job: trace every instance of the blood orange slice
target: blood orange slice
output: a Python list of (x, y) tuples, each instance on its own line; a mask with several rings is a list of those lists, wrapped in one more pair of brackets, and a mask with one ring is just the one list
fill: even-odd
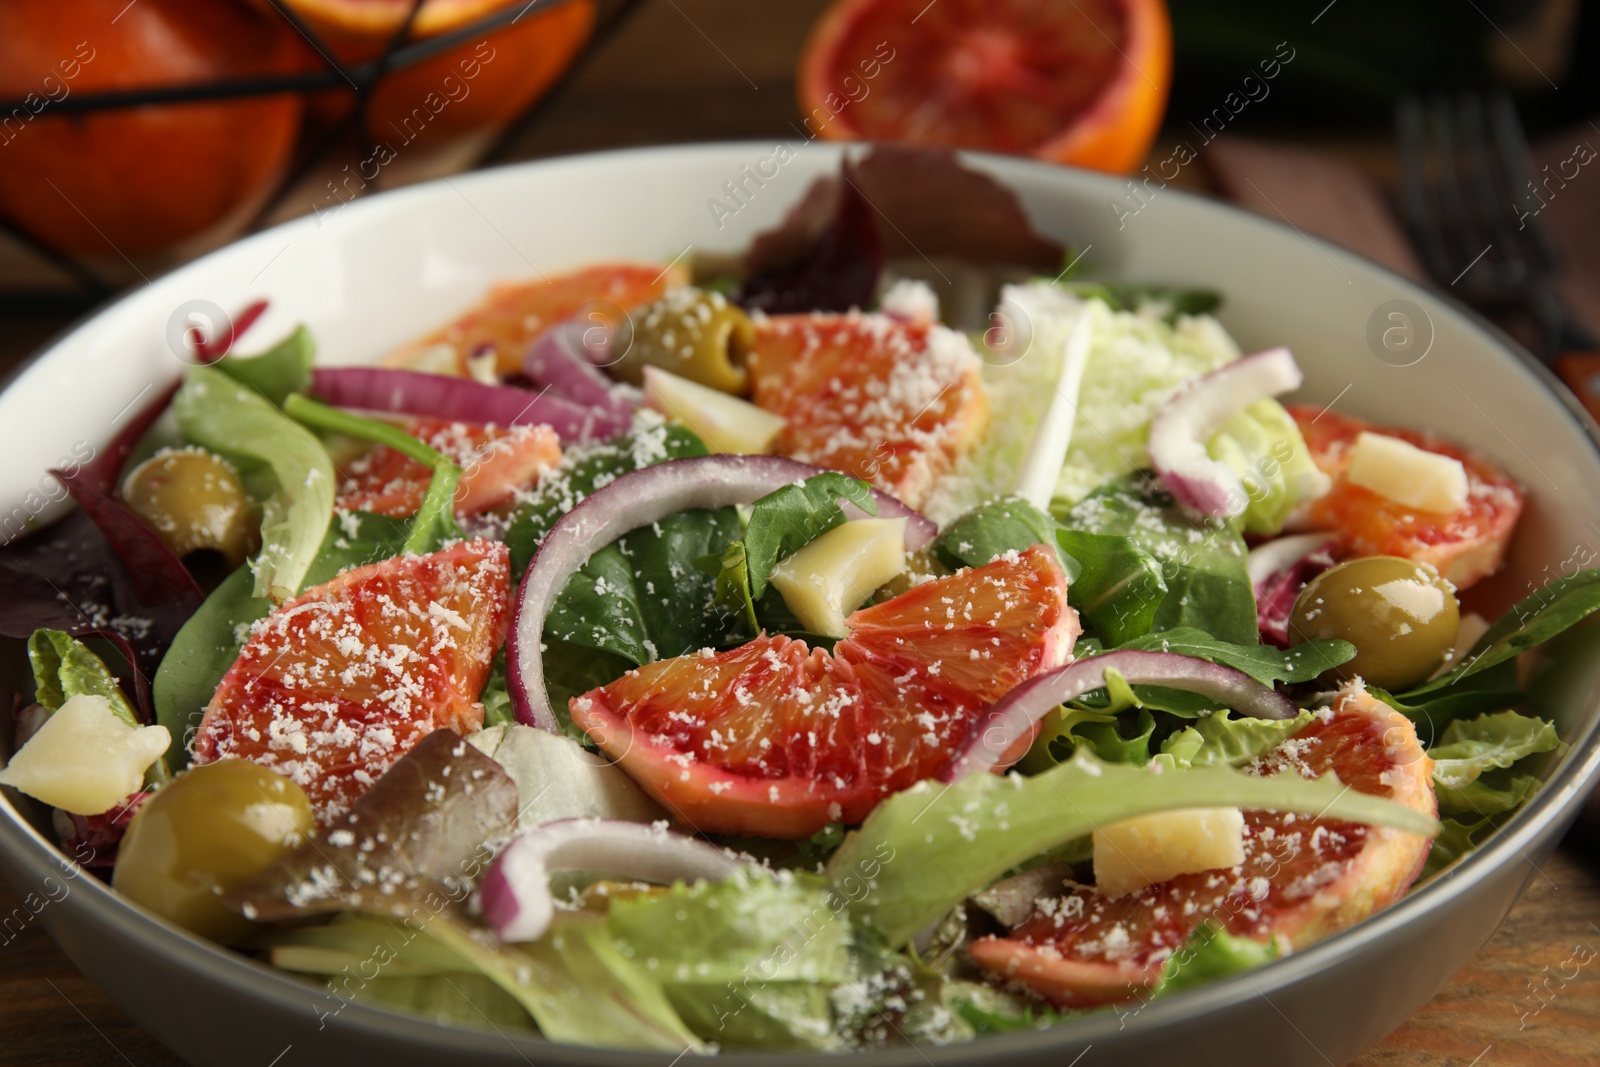
[(1031, 154), (1054, 161), (1121, 173), (1133, 171), (1144, 159), (1161, 122), (1171, 78), (1171, 29), (1163, 0), (1084, 0), (1055, 4), (1015, 0), (840, 0), (821, 18), (806, 48), (799, 73), (799, 97), (809, 134), (837, 139), (901, 141)]
[(477, 538), (426, 556), (405, 556), (357, 567), (285, 604), (258, 623), (206, 709), (193, 746), (197, 764), (228, 757), (248, 758), (301, 784), (324, 824), (343, 811), (423, 736), (441, 726), (466, 734), (482, 728), (483, 708), (477, 699), (504, 634), (510, 595), (509, 552), (501, 543)]
[[(541, 474), (559, 464), (561, 451), (556, 433), (548, 425), (509, 427), (420, 419), (407, 427), (407, 432), (454, 460), (464, 469), (455, 499), (455, 511), (460, 515), (477, 514), (509, 499), (517, 489), (534, 484)], [(361, 510), (393, 517), (413, 515), (421, 505), (432, 476), (431, 467), (381, 444), (342, 468), (336, 506), (346, 510)]]
[(976, 357), (964, 336), (942, 327), (902, 323), (881, 315), (815, 313), (773, 316), (757, 321), (747, 363), (754, 403), (785, 418), (788, 424), (775, 443), (775, 452), (856, 476), (916, 507), (926, 500), (936, 480), (977, 443), (987, 425), (988, 407)]
[(528, 345), (543, 331), (584, 311), (594, 321), (585, 324), (614, 330), (622, 313), (663, 296), (668, 290), (687, 284), (689, 275), (687, 266), (614, 263), (595, 265), (572, 272), (523, 282), (497, 284), (483, 301), (437, 331), (392, 353), (385, 361), (390, 366), (412, 366), (424, 358), (432, 365), (431, 351), (443, 346), (453, 356), (455, 373), (465, 375), (467, 358), (482, 351), (493, 351), (500, 374), (518, 372)]
[[(1331, 492), (1306, 507), (1302, 520), (1310, 526), (1339, 532), (1341, 556), (1395, 555), (1427, 563), (1461, 590), (1499, 569), (1524, 502), (1525, 492), (1509, 476), (1478, 456), (1431, 435), (1405, 429), (1381, 427), (1312, 406), (1290, 407), (1318, 467), (1335, 481)], [(1353, 444), (1363, 430), (1396, 437), (1424, 449), (1460, 460), (1468, 471), (1469, 503), (1453, 514), (1426, 512), (1395, 502), (1345, 479)]]
[[(1042, 900), (1028, 918), (1006, 938), (981, 938), (970, 947), (971, 957), (991, 975), (1025, 986), (1061, 1006), (1081, 1007), (1145, 996), (1168, 960), (1204, 920), (1212, 919), (1232, 934), (1264, 941), (1279, 938), (1298, 949), (1366, 917), (1396, 900), (1418, 876), (1431, 844), (1427, 838), (1397, 830), (1269, 812), (1245, 812), (1245, 862), (1239, 867), (1185, 875), (1110, 899), (1087, 887), (1071, 887), (1064, 895)], [(1431, 761), (1423, 752), (1411, 722), (1371, 696), (1358, 683), (1342, 692), (1332, 708), (1252, 766), (1252, 773), (1297, 772), (1315, 777), (1332, 771), (1351, 788), (1436, 815)]]
[(941, 771), (977, 716), (1019, 682), (1065, 663), (1079, 628), (1066, 599), (1066, 577), (1053, 549), (1038, 547), (934, 581), (849, 617), (849, 633), (831, 653), (782, 636), (763, 636), (731, 651), (699, 653), (653, 663), (571, 701), (573, 720), (680, 820), (702, 831), (799, 839), (835, 821), (858, 822), (885, 796)]

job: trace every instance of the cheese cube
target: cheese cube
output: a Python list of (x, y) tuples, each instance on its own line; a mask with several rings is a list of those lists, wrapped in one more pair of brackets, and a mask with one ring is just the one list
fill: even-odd
[(845, 617), (862, 604), (878, 588), (905, 571), (905, 537), (906, 518), (861, 519), (833, 528), (778, 564), (770, 579), (803, 627), (810, 632), (835, 637), (845, 636)]
[(1469, 484), (1464, 466), (1458, 459), (1425, 450), (1398, 438), (1362, 431), (1353, 447), (1347, 475), (1349, 481), (1406, 506), (1432, 512), (1453, 513), (1467, 504)]
[(131, 726), (112, 712), (105, 697), (89, 695), (73, 696), (54, 712), (0, 772), (0, 782), (63, 811), (84, 816), (105, 813), (141, 787), (145, 771), (165, 753), (170, 743), (170, 732), (163, 726)]
[(1206, 808), (1162, 812), (1118, 822), (1093, 832), (1093, 866), (1097, 891), (1106, 896), (1115, 897), (1185, 874), (1240, 865), (1244, 860), (1242, 812), (1237, 808)]

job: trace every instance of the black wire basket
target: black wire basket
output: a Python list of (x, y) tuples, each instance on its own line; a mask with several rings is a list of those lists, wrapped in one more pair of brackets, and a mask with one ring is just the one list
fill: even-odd
[[(463, 25), (420, 39), (412, 31), (426, 0), (412, 0), (403, 21), (375, 57), (358, 63), (341, 63), (334, 50), (285, 0), (266, 0), (281, 18), (298, 33), (320, 57), (321, 69), (191, 83), (76, 93), (49, 103), (51, 115), (68, 115), (167, 105), (296, 94), (306, 101), (339, 92), (351, 98), (337, 119), (308, 137), (302, 136), (290, 164), (243, 230), (253, 229), (269, 218), (283, 217), (278, 207), (284, 195), (342, 145), (373, 146), (380, 141), (368, 124), (372, 95), (384, 80), (477, 39), (507, 29), (527, 17), (580, 0), (523, 0), (505, 5)], [(28, 312), (75, 313), (98, 304), (121, 287), (85, 258), (54, 245), (0, 210), (0, 232), (66, 276), (67, 286), (0, 285), (0, 314)], [(506, 125), (478, 158), (492, 158), (501, 145), (529, 120), (611, 32), (621, 25), (640, 0), (599, 0), (594, 26), (586, 43), (555, 81), (520, 118)], [(0, 101), (0, 117), (35, 111), (28, 100)]]

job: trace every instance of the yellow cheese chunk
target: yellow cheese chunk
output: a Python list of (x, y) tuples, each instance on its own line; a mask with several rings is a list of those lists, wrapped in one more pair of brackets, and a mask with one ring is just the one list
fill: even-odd
[(905, 571), (905, 536), (906, 518), (864, 519), (848, 522), (822, 535), (778, 564), (771, 577), (771, 584), (778, 589), (786, 604), (807, 631), (834, 637), (845, 636), (845, 617), (862, 604), (878, 588)]
[(1380, 434), (1361, 432), (1354, 445), (1347, 473), (1348, 481), (1404, 505), (1426, 511), (1445, 513), (1455, 512), (1467, 504), (1469, 484), (1466, 470), (1460, 460), (1422, 449), (1404, 440)]
[(82, 695), (71, 697), (54, 712), (0, 772), (0, 782), (63, 811), (84, 816), (105, 813), (142, 786), (144, 773), (168, 748), (171, 736), (164, 726), (131, 726), (113, 713), (105, 697)]
[(1210, 808), (1170, 811), (1143, 816), (1106, 826), (1093, 834), (1093, 864), (1097, 891), (1112, 898), (1187, 873), (1239, 866), (1244, 860), (1242, 812), (1237, 808)]
[(762, 454), (770, 451), (774, 440), (786, 425), (786, 420), (743, 399), (653, 367), (644, 367), (645, 404), (669, 418), (679, 421), (701, 438), (712, 452), (739, 454)]

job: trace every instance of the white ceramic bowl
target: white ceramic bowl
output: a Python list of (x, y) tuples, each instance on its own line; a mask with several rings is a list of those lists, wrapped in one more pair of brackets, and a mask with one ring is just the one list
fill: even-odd
[[(815, 176), (836, 170), (841, 147), (808, 143), (732, 217), (709, 209), (725, 182), (773, 152), (766, 142), (623, 151), (508, 167), (379, 196), (254, 235), (127, 295), (68, 333), (17, 375), (0, 399), (0, 515), (36, 510), (40, 474), (81, 441), (100, 447), (136, 404), (183, 370), (167, 335), (195, 307), (239, 308), (264, 295), (273, 305), (250, 339), (272, 338), (300, 320), (313, 328), (324, 363), (367, 363), (474, 303), (491, 283), (618, 257), (664, 262), (694, 249), (736, 250), (779, 219)], [(1530, 590), (1600, 538), (1600, 461), (1594, 425), (1541, 368), (1473, 316), (1341, 249), (1229, 207), (1164, 189), (1132, 216), (1120, 181), (1007, 157), (971, 157), (1018, 191), (1040, 230), (1085, 249), (1113, 277), (1215, 287), (1227, 296), (1221, 318), (1246, 349), (1289, 344), (1308, 375), (1301, 397), (1382, 422), (1437, 430), (1493, 456), (1528, 487), (1531, 497), (1502, 587), (1511, 596)], [(1187, 1065), (1346, 1063), (1432, 996), (1485, 941), (1561, 834), (1600, 768), (1593, 656), (1570, 656), (1544, 687), (1542, 711), (1555, 716), (1573, 751), (1553, 766), (1546, 789), (1498, 836), (1455, 869), (1370, 921), (1263, 970), (1120, 1014), (1105, 1013), (1051, 1029), (942, 1048), (904, 1048), (856, 1057), (873, 1065), (1067, 1063), (1093, 1045), (1092, 1064), (1143, 1064), (1181, 1056)], [(271, 1063), (290, 1046), (284, 1064), (500, 1064), (664, 1064), (672, 1058), (559, 1045), (439, 1026), (354, 1004), (333, 1015), (324, 992), (186, 935), (83, 876), (39, 917), (78, 965), (153, 1034), (196, 1064)], [(40, 892), (45, 877), (60, 879), (62, 856), (12, 805), (0, 803), (0, 867), (21, 893)], [(1396, 354), (1368, 341), (1393, 325), (1391, 301), (1431, 340)], [(772, 1059), (768, 1056), (726, 1056), (730, 1063)]]

